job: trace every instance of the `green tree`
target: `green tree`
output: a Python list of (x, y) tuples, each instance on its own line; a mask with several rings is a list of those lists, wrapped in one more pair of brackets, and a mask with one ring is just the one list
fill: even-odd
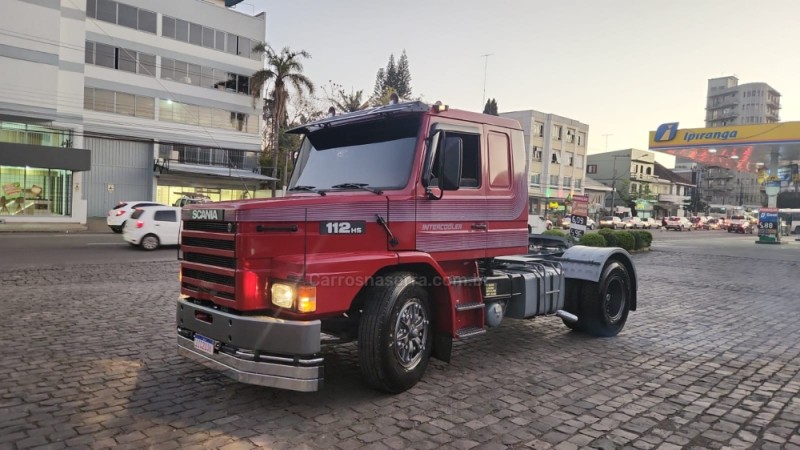
[(379, 69), (377, 73), (372, 99), (373, 105), (382, 105), (387, 104), (391, 93), (394, 92), (401, 98), (409, 98), (413, 92), (410, 85), (411, 79), (407, 56), (404, 50), (398, 63), (395, 62), (395, 56), (391, 54), (388, 62), (386, 68)]
[(497, 116), (499, 115), (498, 110), (496, 99), (488, 99), (484, 108), (483, 113)]
[(411, 81), (411, 75), (410, 73), (407, 55), (405, 50), (403, 50), (397, 66), (396, 84), (391, 86), (397, 90), (398, 95), (402, 98), (410, 98), (412, 94)]
[[(251, 76), (250, 84), (254, 105), (258, 98), (261, 98), (261, 93), (265, 86), (271, 85), (264, 106), (267, 116), (270, 134), (269, 147), (273, 156), (271, 159), (274, 163), (280, 160), (279, 156), (281, 127), (287, 126), (287, 105), (290, 98), (290, 87), (301, 96), (303, 92), (314, 93), (314, 84), (303, 73), (302, 59), (311, 57), (309, 53), (303, 50), (293, 52), (288, 46), (277, 52), (265, 43), (259, 43), (252, 50), (264, 54), (267, 62), (267, 68), (258, 71)], [(278, 164), (272, 164), (272, 176), (276, 177)], [(272, 195), (275, 196), (277, 182), (272, 182)]]

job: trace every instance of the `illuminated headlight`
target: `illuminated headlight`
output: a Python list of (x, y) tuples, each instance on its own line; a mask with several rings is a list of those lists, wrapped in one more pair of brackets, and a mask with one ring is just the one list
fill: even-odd
[(286, 309), (294, 309), (299, 312), (304, 313), (316, 312), (316, 286), (298, 285), (292, 283), (280, 282), (273, 282), (271, 289), (271, 296), (273, 305)]
[(293, 306), (296, 295), (296, 289), (295, 285), (284, 283), (273, 283), (271, 289), (271, 298), (274, 305), (282, 308), (291, 309)]

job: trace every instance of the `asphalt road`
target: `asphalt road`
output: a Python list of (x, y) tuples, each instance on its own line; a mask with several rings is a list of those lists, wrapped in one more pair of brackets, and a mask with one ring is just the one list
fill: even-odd
[(177, 248), (168, 247), (149, 252), (131, 246), (123, 240), (120, 234), (109, 233), (0, 233), (0, 269), (25, 268), (52, 265), (87, 264), (157, 261), (175, 261), (177, 257)]

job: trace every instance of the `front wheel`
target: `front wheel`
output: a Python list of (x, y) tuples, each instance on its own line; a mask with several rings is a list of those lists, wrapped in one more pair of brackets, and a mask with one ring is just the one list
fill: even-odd
[(367, 288), (365, 302), (359, 327), (358, 350), (361, 372), (367, 384), (374, 388), (391, 393), (400, 393), (414, 386), (422, 377), (427, 367), (432, 349), (432, 318), (427, 291), (421, 287), (415, 274), (406, 272), (399, 272), (376, 279), (379, 283)]
[(574, 311), (579, 317), (578, 323), (566, 325), (572, 329), (581, 331), (594, 336), (603, 337), (614, 337), (623, 329), (628, 317), (632, 295), (630, 274), (623, 264), (616, 261), (612, 261), (606, 265), (599, 283), (582, 281), (578, 293), (578, 311)]

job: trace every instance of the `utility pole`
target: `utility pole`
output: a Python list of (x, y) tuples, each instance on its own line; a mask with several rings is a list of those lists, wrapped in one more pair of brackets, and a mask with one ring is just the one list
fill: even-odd
[[(615, 186), (617, 178), (616, 160), (620, 157), (626, 157), (626, 155), (613, 155), (613, 166), (612, 187), (611, 210), (611, 215), (615, 215), (614, 213), (616, 192), (616, 188)], [(603, 136), (609, 136), (608, 134)]]
[(486, 90), (486, 85), (488, 69), (488, 60), (489, 56), (491, 56), (494, 54), (485, 54), (480, 56), (482, 56), (485, 60), (484, 83), (483, 86), (483, 97), (481, 105), (481, 108), (483, 108), (485, 104)]

